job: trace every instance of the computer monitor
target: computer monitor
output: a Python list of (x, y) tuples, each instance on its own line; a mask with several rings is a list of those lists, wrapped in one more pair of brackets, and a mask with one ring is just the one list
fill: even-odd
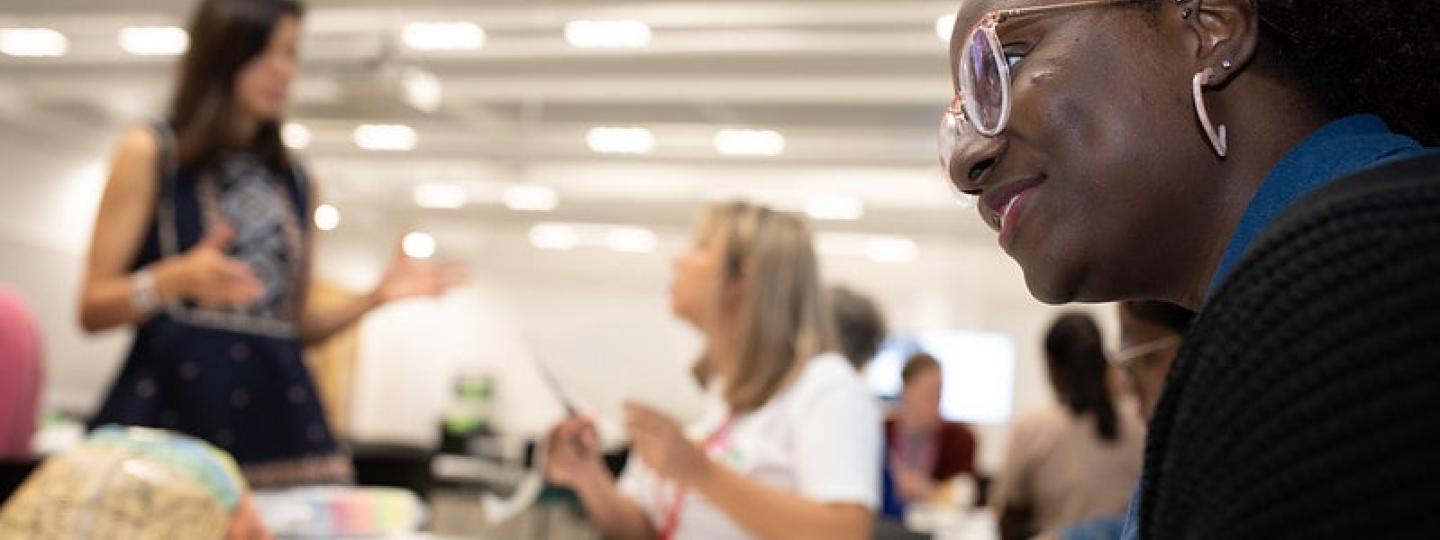
[(1015, 340), (1007, 334), (957, 329), (945, 329), (890, 336), (865, 369), (865, 376), (872, 389), (883, 398), (892, 400), (898, 397), (902, 387), (901, 372), (907, 359), (916, 352), (927, 352), (941, 364), (944, 381), (941, 400), (941, 416), (946, 420), (971, 423), (995, 424), (1008, 422), (1012, 412), (1015, 372)]

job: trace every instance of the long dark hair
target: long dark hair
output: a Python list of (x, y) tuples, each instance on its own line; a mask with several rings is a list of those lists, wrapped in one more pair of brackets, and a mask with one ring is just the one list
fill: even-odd
[(1092, 412), (1096, 418), (1097, 435), (1104, 441), (1113, 441), (1117, 439), (1119, 431), (1116, 412), (1107, 384), (1108, 370), (1099, 329), (1091, 316), (1073, 311), (1057, 318), (1047, 333), (1045, 345), (1049, 378), (1059, 400), (1077, 417)]
[(177, 134), (180, 171), (191, 172), (208, 167), (223, 150), (241, 148), (250, 150), (277, 173), (288, 171), (291, 160), (281, 140), (279, 121), (261, 121), (253, 141), (230, 141), (239, 113), (234, 88), (235, 78), (244, 65), (265, 50), (275, 27), (285, 16), (302, 17), (304, 6), (295, 0), (204, 0), (197, 9), (189, 26), (191, 44), (180, 64), (179, 83), (174, 98), (169, 119)]

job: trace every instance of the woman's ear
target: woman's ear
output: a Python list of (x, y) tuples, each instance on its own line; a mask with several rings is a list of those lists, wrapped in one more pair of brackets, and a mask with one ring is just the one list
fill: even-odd
[(1258, 47), (1260, 35), (1260, 14), (1254, 0), (1184, 0), (1174, 6), (1176, 15), (1181, 18), (1194, 39), (1194, 63), (1193, 70), (1198, 73), (1210, 68), (1214, 74), (1208, 86), (1221, 86), (1253, 60)]

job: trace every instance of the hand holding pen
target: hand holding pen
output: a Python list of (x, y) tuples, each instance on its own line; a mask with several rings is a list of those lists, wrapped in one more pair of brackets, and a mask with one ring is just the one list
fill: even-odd
[(540, 362), (540, 371), (544, 380), (565, 408), (567, 416), (550, 433), (547, 446), (548, 452), (545, 469), (545, 476), (551, 483), (574, 488), (585, 482), (605, 478), (610, 474), (602, 460), (597, 428), (591, 420), (581, 415), (573, 403), (566, 395), (547, 366)]

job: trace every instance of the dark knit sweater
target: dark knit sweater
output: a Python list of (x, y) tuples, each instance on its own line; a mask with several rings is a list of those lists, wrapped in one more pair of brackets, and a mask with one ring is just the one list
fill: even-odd
[(1386, 165), (1337, 181), (1305, 197), (1268, 226), (1235, 271), (1214, 294), (1188, 334), (1151, 425), (1140, 502), (1140, 531), (1143, 539), (1440, 538), (1440, 155), (1433, 154)]

